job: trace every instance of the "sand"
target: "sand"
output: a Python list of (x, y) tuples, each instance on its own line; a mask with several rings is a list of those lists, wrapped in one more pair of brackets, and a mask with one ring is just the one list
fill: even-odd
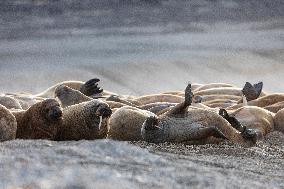
[[(264, 81), (264, 90), (268, 92), (284, 92), (283, 77), (284, 63), (284, 1), (253, 0), (249, 1), (151, 1), (113, 1), (106, 3), (99, 1), (70, 1), (65, 5), (60, 1), (6, 1), (0, 2), (0, 93), (25, 91), (35, 94), (58, 82), (65, 80), (87, 80), (94, 77), (100, 78), (102, 88), (121, 94), (140, 95), (172, 90), (183, 90), (189, 81), (195, 83), (226, 82), (242, 87), (246, 81), (254, 82)], [(284, 188), (284, 134), (273, 131), (253, 148), (246, 148), (226, 142), (218, 145), (200, 145), (162, 144), (158, 145), (141, 142), (123, 142), (107, 140), (55, 142), (42, 140), (17, 140), (0, 143), (0, 188), (153, 188)]]

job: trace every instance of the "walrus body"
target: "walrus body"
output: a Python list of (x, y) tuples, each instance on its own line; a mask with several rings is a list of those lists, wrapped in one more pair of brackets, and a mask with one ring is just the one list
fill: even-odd
[(12, 97), (8, 96), (0, 96), (0, 104), (4, 106), (8, 109), (22, 109), (21, 105), (20, 105), (19, 101)]
[(274, 130), (274, 114), (262, 108), (254, 106), (244, 106), (229, 114), (235, 117), (242, 125), (250, 129), (252, 129), (256, 131), (259, 139), (262, 139), (265, 135)]
[(129, 106), (125, 106), (125, 107), (120, 108), (117, 110), (115, 112), (111, 117), (109, 123), (109, 130), (107, 138), (113, 139), (117, 140), (130, 141), (142, 140), (141, 133), (141, 127), (146, 118), (150, 116), (153, 116), (154, 114), (148, 111)]
[(193, 107), (188, 110), (188, 108), (191, 104), (193, 95), (190, 88), (191, 88), (190, 83), (185, 90), (185, 98), (183, 102), (178, 104), (167, 112), (158, 117), (154, 116), (151, 116), (146, 119), (141, 129), (141, 134), (144, 140), (151, 142), (157, 143), (166, 142), (182, 142), (195, 140), (202, 140), (213, 136), (220, 138), (225, 138), (233, 142), (238, 143), (245, 145), (250, 145), (254, 144), (254, 135), (250, 136), (251, 138), (246, 139), (242, 134), (230, 125), (231, 124), (218, 114), (216, 112), (205, 109), (195, 108)]
[(279, 110), (277, 113), (276, 113), (274, 117), (275, 129), (276, 130), (281, 132), (284, 133), (284, 109)]
[(28, 110), (12, 111), (13, 115), (16, 117), (17, 123), (17, 129), (16, 138), (25, 139), (48, 139), (53, 140), (57, 132), (59, 127), (62, 122), (62, 112), (61, 108), (59, 104), (56, 100), (52, 99), (46, 99), (31, 106)]
[(12, 140), (16, 138), (17, 124), (16, 118), (15, 117), (5, 106), (1, 105), (0, 106), (0, 142), (6, 141), (8, 140)]
[(266, 106), (263, 108), (271, 112), (276, 113), (280, 110), (284, 108), (284, 101), (280, 101), (280, 102), (275, 103), (271, 105)]
[(88, 101), (92, 100), (93, 98), (87, 96), (80, 92), (79, 90), (73, 89), (69, 87), (64, 85), (61, 85), (57, 87), (54, 92), (55, 98), (58, 98), (61, 103), (61, 106), (64, 108), (72, 105), (77, 104)]
[(84, 139), (89, 140), (105, 138), (107, 134), (108, 130), (108, 119), (112, 112), (107, 104), (100, 100), (93, 99), (93, 100), (77, 104), (67, 107), (63, 111), (63, 123), (58, 132), (55, 140), (80, 140)]

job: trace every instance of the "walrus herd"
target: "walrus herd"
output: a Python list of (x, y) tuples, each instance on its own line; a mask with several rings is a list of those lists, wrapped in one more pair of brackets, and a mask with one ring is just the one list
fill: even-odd
[(117, 140), (132, 141), (142, 140), (153, 143), (161, 143), (165, 142), (198, 144), (217, 143), (226, 140), (246, 146), (252, 146), (270, 132), (276, 130), (284, 132), (284, 93), (268, 94), (262, 91), (263, 83), (252, 84), (247, 81), (242, 89), (228, 83), (188, 84), (183, 91), (168, 91), (158, 94), (152, 94), (140, 96), (119, 95), (110, 91), (104, 90), (98, 86), (100, 79), (94, 78), (86, 82), (76, 81), (65, 81), (57, 84), (38, 94), (20, 93), (6, 93), (0, 94), (0, 141), (4, 141), (16, 139), (45, 139), (59, 141), (86, 139), (90, 140), (106, 138)]

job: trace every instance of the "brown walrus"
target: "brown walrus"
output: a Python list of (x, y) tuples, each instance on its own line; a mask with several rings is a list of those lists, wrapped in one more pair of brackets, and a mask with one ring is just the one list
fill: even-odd
[(95, 99), (77, 104), (64, 108), (63, 113), (63, 123), (59, 129), (55, 140), (79, 140), (84, 139), (89, 140), (105, 138), (107, 134), (108, 130), (108, 120), (112, 113), (110, 107), (104, 102), (100, 100)]
[(10, 140), (12, 140), (16, 138), (17, 124), (16, 118), (15, 117), (5, 106), (1, 105), (0, 106), (0, 142)]
[(87, 96), (80, 92), (79, 90), (73, 89), (67, 86), (63, 85), (59, 85), (55, 90), (54, 92), (55, 98), (59, 98), (57, 99), (61, 102), (61, 106), (64, 108), (68, 106), (69, 106), (76, 104), (80, 104), (78, 103), (89, 101), (93, 99), (93, 98)]
[(58, 130), (59, 125), (62, 124), (62, 110), (58, 102), (54, 99), (47, 99), (33, 105), (27, 110), (15, 111), (11, 111), (16, 118), (17, 122), (17, 129), (16, 138), (25, 139), (48, 139), (53, 140)]
[(231, 126), (229, 122), (215, 112), (206, 109), (192, 108), (188, 109), (192, 102), (192, 98), (191, 85), (189, 84), (185, 91), (185, 98), (183, 102), (178, 104), (167, 112), (158, 117), (156, 116), (151, 116), (146, 119), (141, 129), (142, 138), (148, 142), (160, 143), (163, 142), (182, 142), (196, 140), (202, 140), (213, 136), (220, 138), (225, 138), (233, 142), (245, 145), (251, 145), (256, 142), (255, 137), (256, 137), (255, 133), (241, 133), (237, 130)]

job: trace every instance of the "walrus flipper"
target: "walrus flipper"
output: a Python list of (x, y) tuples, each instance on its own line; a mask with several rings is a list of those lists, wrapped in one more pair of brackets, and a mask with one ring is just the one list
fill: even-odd
[(225, 109), (220, 109), (219, 111), (219, 115), (221, 116), (228, 121), (231, 125), (233, 127), (239, 131), (240, 132), (244, 132), (246, 128), (233, 116), (230, 116)]
[(180, 103), (175, 106), (165, 114), (169, 115), (178, 115), (176, 114), (182, 115), (186, 113), (188, 108), (192, 103), (193, 94), (191, 88), (191, 84), (189, 83), (186, 88), (185, 91), (185, 97), (184, 102)]
[(259, 82), (259, 83), (253, 85), (253, 87), (254, 87), (256, 92), (257, 98), (259, 97), (262, 91), (263, 87), (263, 82)]
[(245, 85), (242, 90), (243, 95), (245, 96), (247, 101), (249, 101), (257, 99), (260, 95), (262, 91), (263, 86), (263, 82), (260, 82), (256, 84), (252, 85), (251, 83), (247, 82), (246, 81)]
[(253, 100), (257, 98), (257, 93), (254, 87), (251, 83), (247, 82), (246, 82), (242, 90), (243, 95), (245, 96), (247, 101), (249, 101)]
[(256, 141), (257, 137), (257, 132), (255, 130), (247, 128), (247, 127), (242, 125), (234, 116), (230, 116), (225, 109), (220, 109), (219, 111), (219, 115), (221, 116), (229, 122), (231, 126), (240, 132), (241, 132), (242, 136), (246, 139), (252, 139)]
[(98, 82), (101, 81), (97, 78), (93, 78), (95, 79), (91, 79), (86, 82), (81, 86), (80, 91), (81, 92), (87, 96), (90, 96), (104, 92), (103, 91), (103, 89), (99, 87), (98, 86)]

